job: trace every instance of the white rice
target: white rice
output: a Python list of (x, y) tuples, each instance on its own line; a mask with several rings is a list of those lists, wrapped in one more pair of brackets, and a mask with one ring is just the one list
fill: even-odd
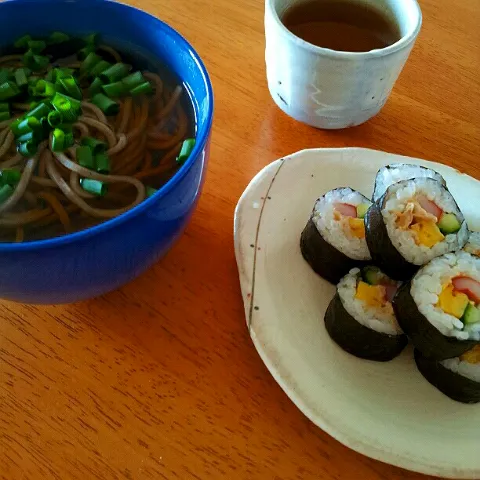
[(480, 232), (471, 232), (467, 245), (465, 246), (465, 250), (468, 252), (472, 254), (480, 257)]
[[(459, 250), (465, 245), (468, 237), (468, 230), (467, 225), (451, 194), (436, 181), (428, 178), (410, 180), (391, 185), (382, 213), (390, 239), (395, 247), (408, 262), (417, 265), (423, 265), (434, 258), (443, 254)], [(423, 245), (417, 245), (415, 241), (415, 235), (413, 231), (399, 229), (396, 224), (397, 217), (395, 212), (403, 212), (407, 204), (416, 194), (422, 194), (441, 208), (444, 212), (454, 213), (462, 223), (461, 229), (455, 234), (447, 234), (444, 240), (429, 248)]]
[(460, 360), (460, 358), (455, 358), (442, 361), (441, 364), (446, 368), (465, 377), (477, 382), (480, 382), (480, 364), (475, 364)]
[(338, 202), (357, 206), (363, 203), (371, 203), (368, 199), (361, 194), (349, 188), (340, 188), (327, 192), (324, 196), (317, 200), (313, 210), (312, 219), (316, 227), (325, 240), (341, 252), (350, 258), (356, 260), (370, 260), (371, 258), (365, 238), (357, 238), (345, 231), (341, 223), (334, 219), (334, 204)]
[(437, 304), (444, 285), (449, 283), (453, 277), (462, 275), (470, 277), (480, 282), (480, 258), (473, 256), (463, 251), (456, 254), (447, 254), (434, 260), (421, 269), (414, 278), (412, 282), (411, 294), (419, 310), (437, 330), (445, 336), (452, 337), (462, 340), (480, 340), (480, 323), (464, 326), (462, 322), (455, 317), (444, 312)]
[(387, 190), (393, 184), (401, 181), (416, 178), (433, 178), (446, 186), (446, 183), (442, 176), (437, 172), (431, 169), (418, 165), (395, 163), (381, 168), (378, 172), (376, 176), (373, 198), (374, 202), (380, 198)]
[(398, 335), (403, 333), (394, 315), (391, 310), (383, 309), (377, 309), (369, 306), (359, 299), (355, 298), (357, 286), (357, 280), (360, 273), (360, 269), (354, 268), (341, 280), (337, 287), (337, 290), (343, 305), (348, 313), (361, 324), (377, 332), (393, 335)]

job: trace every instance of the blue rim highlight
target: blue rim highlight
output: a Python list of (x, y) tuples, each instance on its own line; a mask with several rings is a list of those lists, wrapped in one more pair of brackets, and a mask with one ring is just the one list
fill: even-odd
[[(138, 205), (117, 217), (107, 220), (95, 226), (73, 233), (49, 239), (20, 243), (0, 243), (0, 253), (26, 251), (53, 247), (67, 244), (93, 236), (120, 224), (126, 221), (147, 209), (174, 188), (186, 175), (206, 146), (211, 130), (213, 120), (214, 106), (213, 87), (207, 70), (199, 55), (190, 43), (179, 33), (165, 22), (147, 12), (132, 6), (110, 0), (90, 0), (91, 4), (98, 2), (120, 6), (126, 9), (136, 11), (151, 18), (157, 22), (161, 23), (171, 36), (188, 51), (198, 67), (208, 91), (208, 117), (202, 129), (197, 132), (195, 146), (189, 158), (169, 181), (160, 188), (152, 197), (148, 198)], [(13, 4), (19, 8), (23, 4), (34, 3), (38, 0), (6, 0), (0, 3), (0, 13), (3, 5)], [(199, 117), (197, 106), (194, 102), (195, 116)], [(63, 0), (63, 3), (76, 3), (75, 0)], [(76, 0), (80, 3), (86, 4), (89, 0)]]

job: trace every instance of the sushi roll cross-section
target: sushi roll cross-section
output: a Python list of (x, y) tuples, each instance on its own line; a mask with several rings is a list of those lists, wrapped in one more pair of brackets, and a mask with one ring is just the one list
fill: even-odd
[(394, 298), (393, 306), (400, 325), (423, 356), (437, 360), (443, 360), (460, 356), (480, 343), (480, 259), (464, 251), (447, 254), (433, 260), (419, 271), (412, 280), (401, 287)]
[(366, 197), (350, 188), (345, 187), (336, 189), (328, 192), (316, 202), (310, 218), (301, 236), (300, 244), (302, 254), (313, 270), (331, 283), (336, 284), (351, 268), (365, 265), (371, 260), (365, 237), (364, 217), (371, 203)]
[(378, 265), (389, 276), (398, 280), (409, 280), (422, 265), (443, 254), (456, 251), (464, 247), (468, 239), (469, 232), (463, 215), (451, 194), (443, 184), (431, 178), (420, 178), (401, 181), (390, 186), (382, 197), (376, 201), (368, 211), (365, 220), (367, 242), (374, 264)]
[(331, 338), (345, 351), (360, 358), (378, 361), (388, 361), (398, 356), (405, 347), (408, 341), (397, 321), (391, 303), (399, 284), (389, 278), (377, 268), (372, 266), (367, 266), (362, 269), (354, 268), (339, 282), (336, 294), (325, 313), (325, 326)]

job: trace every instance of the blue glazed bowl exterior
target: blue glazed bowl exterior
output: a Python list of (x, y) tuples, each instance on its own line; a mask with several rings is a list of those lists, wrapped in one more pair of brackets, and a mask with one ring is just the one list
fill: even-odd
[(197, 54), (185, 39), (164, 23), (142, 11), (117, 3), (105, 0), (12, 0), (0, 3), (0, 45), (7, 45), (26, 33), (39, 37), (57, 29), (73, 35), (98, 32), (108, 41), (136, 46), (158, 58), (182, 80), (189, 91), (193, 100), (197, 123), (197, 142), (192, 155), (175, 176), (151, 198), (121, 216), (87, 230), (70, 235), (42, 241), (22, 244), (0, 244), (0, 298), (29, 303), (67, 303), (97, 296), (117, 288), (136, 277), (164, 255), (182, 233), (194, 209), (202, 188), (209, 152), (210, 136), (213, 113), (213, 97), (211, 84), (206, 69)]

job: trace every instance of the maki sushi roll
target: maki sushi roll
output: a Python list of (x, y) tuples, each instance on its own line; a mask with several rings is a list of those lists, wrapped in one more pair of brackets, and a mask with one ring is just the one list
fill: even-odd
[(371, 201), (376, 202), (386, 192), (389, 187), (395, 183), (405, 180), (417, 178), (431, 178), (446, 186), (446, 182), (442, 176), (437, 172), (431, 169), (419, 165), (395, 163), (383, 167), (379, 170), (376, 176), (373, 196)]
[(419, 370), (426, 379), (443, 393), (452, 399), (464, 403), (476, 403), (480, 402), (480, 346), (476, 346), (471, 350), (456, 358), (440, 361), (430, 359), (424, 356), (417, 349), (415, 352), (415, 361)]
[(337, 287), (337, 291), (325, 314), (325, 326), (330, 337), (345, 351), (360, 358), (378, 361), (388, 361), (398, 356), (408, 343), (407, 337), (401, 329), (395, 317), (391, 301), (397, 290), (399, 284), (389, 278), (376, 267), (368, 266), (362, 269), (354, 268), (341, 280)]
[(398, 280), (409, 280), (420, 267), (434, 258), (449, 252), (454, 252), (464, 247), (468, 239), (469, 232), (463, 215), (451, 194), (443, 184), (431, 178), (418, 178), (395, 183), (389, 187), (384, 195), (373, 204), (366, 214), (365, 222), (367, 243), (373, 260), (387, 275)]
[(366, 197), (350, 188), (339, 188), (328, 192), (324, 196), (317, 200), (310, 218), (301, 236), (300, 244), (303, 257), (309, 263), (313, 270), (331, 283), (336, 284), (351, 268), (364, 265), (371, 260), (365, 237), (364, 215), (372, 203)]
[(399, 324), (423, 356), (438, 360), (443, 360), (460, 356), (480, 343), (480, 259), (464, 251), (455, 254), (447, 254), (433, 260), (419, 271), (411, 281), (401, 287), (394, 298), (393, 305)]
[(480, 257), (480, 232), (471, 232), (468, 242), (465, 247), (465, 250), (475, 256)]

